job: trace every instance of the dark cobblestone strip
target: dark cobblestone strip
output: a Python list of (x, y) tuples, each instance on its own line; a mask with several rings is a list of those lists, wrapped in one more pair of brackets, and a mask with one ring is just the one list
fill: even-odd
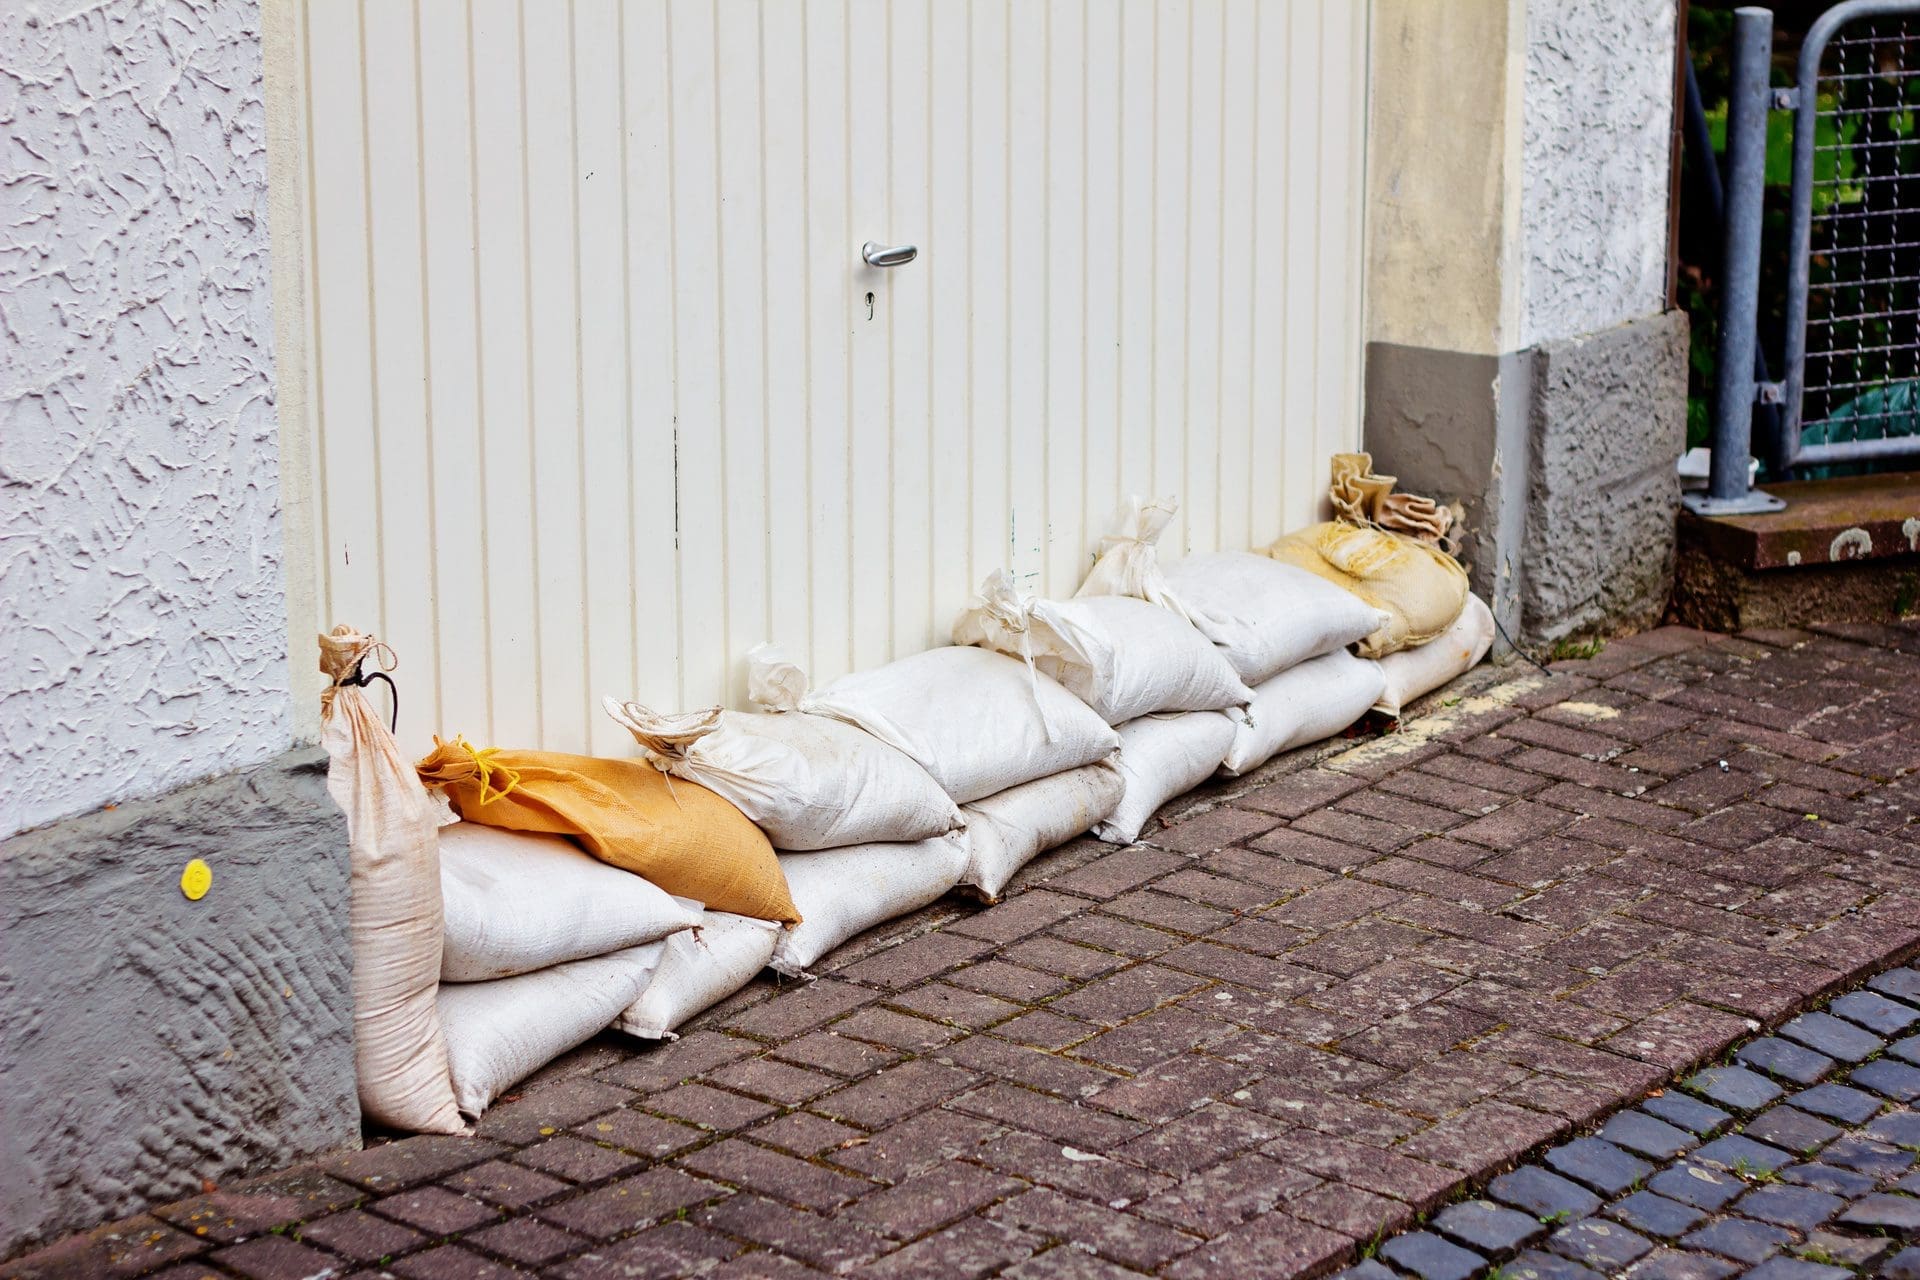
[(1428, 1227), (1387, 1238), (1336, 1280), (1473, 1280), (1482, 1275), (1507, 1280), (1720, 1280), (1742, 1274), (1762, 1280), (1854, 1280), (1858, 1275), (1920, 1280), (1920, 1111), (1920, 1069), (1912, 1065), (1920, 1036), (1905, 1034), (1920, 1025), (1920, 968), (1902, 967), (1874, 976), (1868, 984), (1739, 1047), (1724, 1065), (1710, 1067), (1610, 1118), (1596, 1133), (1559, 1144), (1533, 1163), (1493, 1179), (1484, 1198), (1453, 1203), (1434, 1215)]

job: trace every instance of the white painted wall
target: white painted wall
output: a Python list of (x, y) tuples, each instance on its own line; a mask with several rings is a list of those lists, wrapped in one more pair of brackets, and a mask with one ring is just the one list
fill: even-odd
[(1676, 28), (1675, 0), (1527, 0), (1521, 207), (1522, 240), (1525, 247), (1523, 321), (1518, 347), (1596, 332), (1663, 310), (1666, 295), (1669, 192)]
[(43, 2), (0, 12), (0, 541), (0, 834), (255, 762), (286, 748), (289, 737), (286, 625), (280, 562), (259, 13), (251, 0), (198, 4)]
[[(421, 749), (432, 730), (518, 746), (620, 752), (632, 744), (596, 707), (605, 692), (669, 707), (742, 700), (744, 652), (763, 638), (784, 641), (823, 679), (936, 644), (987, 571), (1009, 565), (1034, 591), (1071, 593), (1116, 500), (1129, 491), (1181, 496), (1166, 552), (1259, 544), (1316, 515), (1330, 454), (1358, 442), (1368, 5), (1351, 0), (903, 0), (577, 0), (565, 5), (456, 0), (340, 6), (301, 4), (295, 66), (305, 142), (305, 395), (315, 493), (315, 627), (345, 620), (383, 635), (401, 653), (401, 744)], [(919, 244), (919, 261), (883, 274), (858, 263), (865, 239)]]

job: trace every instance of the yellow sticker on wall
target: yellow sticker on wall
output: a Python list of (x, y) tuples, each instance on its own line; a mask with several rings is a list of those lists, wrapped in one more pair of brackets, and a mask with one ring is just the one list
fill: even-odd
[(195, 857), (186, 864), (180, 877), (180, 890), (187, 899), (197, 901), (204, 897), (210, 888), (212, 876), (211, 870), (207, 863)]

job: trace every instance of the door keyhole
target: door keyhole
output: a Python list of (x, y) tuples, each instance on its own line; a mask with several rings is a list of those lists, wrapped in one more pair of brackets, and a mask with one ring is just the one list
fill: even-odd
[(868, 320), (873, 320), (874, 310), (875, 295), (873, 291), (868, 291), (865, 296), (865, 299), (868, 311)]

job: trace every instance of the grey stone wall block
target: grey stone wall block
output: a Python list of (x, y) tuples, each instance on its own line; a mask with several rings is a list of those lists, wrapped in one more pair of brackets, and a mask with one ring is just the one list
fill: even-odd
[(1520, 174), (1523, 307), (1521, 345), (1535, 345), (1578, 334), (1596, 333), (1659, 308), (1665, 293), (1676, 23), (1673, 0), (1558, 0), (1551, 4), (1527, 4)]
[(1658, 623), (1671, 592), (1679, 489), (1674, 465), (1685, 443), (1687, 322), (1679, 311), (1650, 317), (1578, 339), (1544, 344), (1534, 352), (1522, 607), (1523, 627), (1531, 640), (1548, 641), (1579, 633), (1641, 628)]
[[(0, 842), (0, 1258), (55, 1236), (269, 1166), (358, 1143), (348, 940), (349, 843), (344, 818), (325, 792), (325, 756), (307, 749), (162, 796), (71, 819)], [(197, 856), (212, 867), (211, 889), (197, 902), (179, 886), (185, 863)]]

